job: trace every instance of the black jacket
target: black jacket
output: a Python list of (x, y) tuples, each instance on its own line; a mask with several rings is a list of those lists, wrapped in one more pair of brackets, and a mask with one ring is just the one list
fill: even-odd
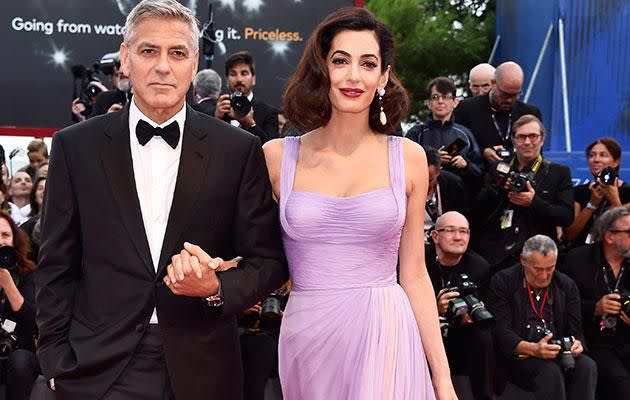
[(498, 124), (502, 134), (506, 133), (508, 124), (512, 124), (523, 115), (532, 114), (542, 120), (540, 110), (534, 106), (518, 100), (514, 103), (511, 112), (493, 112), (489, 99), (489, 93), (481, 96), (476, 96), (468, 98), (460, 102), (458, 106), (454, 111), (454, 118), (456, 122), (470, 129), (482, 151), (486, 148), (496, 145), (507, 145), (508, 148), (513, 148), (508, 138), (507, 143), (502, 139), (493, 122), (492, 115), (494, 113)]
[[(22, 274), (17, 274), (14, 278), (17, 287), (24, 299), (23, 305), (17, 312), (12, 310), (10, 303), (6, 298), (2, 306), (1, 315), (3, 320), (7, 319), (16, 323), (15, 332), (17, 339), (17, 347), (28, 351), (35, 352), (35, 338), (37, 334), (37, 328), (35, 320), (35, 295), (34, 276), (33, 272), (29, 271)], [(1, 297), (4, 297), (4, 293), (2, 293)]]
[[(485, 305), (495, 318), (496, 324), (494, 328), (495, 347), (503, 357), (508, 359), (514, 356), (517, 344), (522, 340), (526, 340), (528, 331), (526, 327), (527, 308), (531, 307), (526, 293), (523, 267), (519, 264), (500, 271), (493, 276), (490, 283), (490, 287)], [(554, 338), (570, 336), (574, 336), (584, 344), (581, 316), (580, 297), (578, 289), (574, 281), (563, 273), (555, 270), (550, 286), (551, 291), (550, 300), (552, 304), (553, 316), (555, 329)]]
[[(37, 297), (37, 321), (40, 331), (38, 354), (44, 376), (55, 378), (58, 397), (70, 400), (89, 400), (101, 398), (130, 361), (156, 306), (166, 361), (175, 397), (186, 400), (225, 399), (242, 399), (243, 377), (235, 314), (261, 299), (286, 281), (288, 274), (281, 239), (277, 205), (273, 199), (260, 141), (254, 136), (187, 107), (178, 175), (158, 266), (154, 270), (134, 180), (127, 107), (121, 111), (104, 115), (67, 128), (56, 134), (53, 142), (42, 219), (42, 240), (36, 277)], [(197, 244), (209, 254), (227, 259), (240, 255), (244, 257), (237, 268), (219, 273), (225, 301), (223, 312), (211, 309), (199, 298), (174, 295), (162, 282), (171, 257), (182, 249), (185, 241)]]
[(436, 295), (443, 288), (445, 283), (442, 279), (441, 268), (456, 268), (458, 273), (466, 273), (472, 282), (476, 284), (478, 288), (478, 294), (481, 300), (485, 297), (489, 283), (490, 273), (490, 266), (483, 258), (473, 251), (469, 249), (463, 255), (461, 260), (456, 266), (450, 267), (441, 267), (436, 259), (436, 254), (434, 244), (426, 248), (425, 257), (428, 272)]
[[(544, 160), (535, 174), (533, 187), (536, 193), (530, 207), (521, 207), (509, 202), (507, 196), (507, 191), (503, 188), (496, 184), (497, 179), (496, 164), (492, 166), (490, 182), (483, 187), (473, 204), (471, 214), (473, 218), (473, 248), (493, 266), (497, 265), (510, 256), (519, 253), (525, 240), (537, 234), (544, 234), (556, 240), (556, 226), (566, 227), (572, 223), (574, 216), (573, 191), (570, 172), (566, 166)], [(514, 210), (512, 228), (501, 229), (500, 219), (507, 208)]]
[[(592, 245), (578, 247), (570, 251), (565, 259), (563, 267), (565, 273), (575, 281), (580, 292), (581, 298), (582, 317), (586, 337), (590, 346), (607, 346), (614, 347), (619, 350), (630, 350), (630, 327), (618, 319), (616, 332), (612, 333), (608, 332), (602, 333), (599, 328), (600, 318), (594, 316), (595, 305), (603, 296), (609, 293), (603, 275), (602, 267), (607, 265), (601, 244), (597, 243)], [(625, 269), (619, 287), (630, 291), (630, 260), (626, 259), (624, 263)], [(614, 287), (614, 282), (610, 282)]]
[(215, 116), (215, 110), (217, 102), (217, 99), (211, 98), (207, 98), (198, 103), (194, 104), (190, 104), (192, 108), (196, 111), (206, 114), (213, 117)]
[[(256, 124), (255, 126), (245, 130), (259, 137), (263, 144), (268, 141), (279, 137), (278, 110), (271, 106), (259, 100), (254, 96), (251, 101), (254, 112), (254, 120)], [(224, 116), (224, 120), (229, 123), (232, 119), (228, 116)]]

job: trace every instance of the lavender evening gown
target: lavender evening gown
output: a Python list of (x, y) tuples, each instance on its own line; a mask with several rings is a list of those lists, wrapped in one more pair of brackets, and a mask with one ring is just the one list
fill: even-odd
[(408, 298), (396, 281), (396, 265), (400, 239), (406, 213), (406, 200), (401, 137), (388, 137), (391, 188), (379, 189), (355, 196), (342, 198), (292, 190), (296, 164), (300, 143), (299, 137), (287, 137), (284, 141), (284, 151), (281, 170), (280, 213), (284, 241), (293, 287), (282, 323), (279, 350), (280, 376), (284, 400), (413, 400), (434, 399), (434, 393), (417, 325)]

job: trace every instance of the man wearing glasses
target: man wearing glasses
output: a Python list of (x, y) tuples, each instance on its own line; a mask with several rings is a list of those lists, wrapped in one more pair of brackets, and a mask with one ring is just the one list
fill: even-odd
[(494, 270), (506, 268), (518, 262), (523, 243), (530, 237), (540, 233), (557, 239), (556, 226), (567, 227), (573, 220), (573, 194), (569, 167), (544, 160), (541, 153), (546, 134), (545, 128), (540, 120), (532, 115), (525, 115), (515, 122), (512, 129), (511, 141), (516, 153), (504, 161), (495, 162), (490, 169), (490, 179), (481, 190), (473, 206), (472, 214), (473, 222), (473, 248), (488, 261)]
[(456, 88), (452, 80), (446, 77), (437, 77), (428, 84), (425, 103), (431, 112), (431, 114), (425, 123), (416, 125), (409, 130), (406, 136), (424, 147), (430, 146), (439, 150), (442, 168), (461, 177), (465, 184), (470, 197), (478, 191), (482, 173), (483, 163), (478, 145), (469, 129), (453, 121), (453, 111), (459, 102), (456, 96)]
[[(457, 291), (451, 291), (447, 289), (461, 284), (461, 274), (466, 274), (470, 281), (478, 286), (477, 294), (482, 301), (488, 286), (490, 267), (483, 258), (468, 248), (470, 233), (468, 221), (463, 215), (455, 211), (445, 213), (437, 219), (435, 228), (431, 234), (434, 245), (425, 251), (427, 269), (436, 293), (439, 314), (442, 321), (449, 324), (448, 331), (443, 330), (445, 347), (452, 373), (456, 375), (468, 375), (475, 400), (491, 399), (493, 394), (494, 356), (492, 337), (489, 327), (473, 321), (469, 312), (457, 317), (453, 316), (453, 302), (465, 295)], [(458, 393), (460, 398), (468, 397)]]
[(482, 152), (484, 159), (489, 163), (500, 160), (505, 154), (501, 150), (512, 150), (511, 135), (511, 125), (519, 118), (524, 115), (531, 114), (542, 120), (541, 113), (537, 107), (518, 100), (521, 93), (524, 79), (524, 74), (521, 68), (517, 63), (510, 61), (498, 66), (491, 81), (492, 87), (488, 93), (463, 100), (455, 110), (455, 121), (465, 126), (471, 130)]

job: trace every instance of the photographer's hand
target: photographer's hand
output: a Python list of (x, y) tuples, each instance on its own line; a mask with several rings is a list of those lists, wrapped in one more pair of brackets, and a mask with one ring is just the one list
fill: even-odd
[(443, 146), (438, 149), (440, 156), (440, 161), (442, 165), (446, 165), (452, 162), (452, 157), (444, 150), (444, 146)]
[(224, 119), (223, 118), (225, 114), (231, 115), (232, 109), (231, 107), (230, 96), (229, 94), (222, 94), (218, 99), (215, 109), (215, 117), (220, 119)]
[(5, 292), (6, 298), (10, 304), (12, 310), (15, 312), (19, 311), (24, 303), (25, 299), (24, 298), (15, 284), (10, 272), (4, 268), (0, 268), (0, 288)]
[(609, 202), (611, 207), (617, 207), (622, 205), (619, 193), (618, 184), (618, 178), (614, 178), (616, 179), (612, 185), (600, 184), (598, 186), (600, 191), (604, 198)]
[(580, 340), (576, 339), (573, 337), (574, 342), (571, 348), (571, 354), (574, 356), (572, 357), (577, 357), (583, 353), (584, 349)]
[(483, 150), (483, 157), (490, 163), (492, 163), (496, 161), (502, 161), (501, 157), (498, 156), (497, 151), (500, 150), (504, 150), (503, 146), (498, 145), (500, 146), (496, 146), (485, 148)]
[(448, 307), (448, 303), (451, 299), (459, 297), (459, 292), (446, 292), (447, 289), (443, 289), (438, 292), (437, 298), (437, 302), (438, 312), (440, 316), (446, 314)]
[(560, 346), (555, 344), (549, 344), (548, 342), (553, 336), (552, 334), (548, 334), (543, 338), (535, 344), (534, 356), (538, 358), (545, 359), (554, 359), (558, 354), (560, 350)]
[(241, 116), (235, 113), (232, 113), (232, 118), (236, 119), (241, 125), (242, 129), (248, 129), (256, 125), (254, 118), (254, 111), (253, 106), (248, 113), (247, 115)]
[(81, 102), (79, 98), (75, 98), (72, 103), (71, 110), (73, 114), (77, 119), (79, 122), (86, 120), (86, 116), (83, 114), (86, 110), (86, 105), (82, 102)]
[(121, 110), (123, 107), (123, 105), (119, 103), (114, 103), (108, 108), (107, 113), (115, 112)]
[(589, 189), (591, 193), (590, 199), (589, 201), (593, 206), (598, 207), (601, 203), (603, 199), (603, 194), (601, 190), (601, 188), (602, 184), (600, 182), (596, 181), (592, 181), (589, 185)]
[(468, 162), (460, 155), (459, 155), (452, 157), (451, 164), (454, 166), (459, 169), (463, 169), (467, 167), (468, 166)]
[(528, 207), (531, 206), (534, 197), (536, 192), (529, 181), (526, 181), (527, 191), (523, 192), (508, 192), (508, 198), (511, 203), (524, 207)]
[(617, 315), (621, 312), (620, 294), (615, 293), (605, 295), (596, 303), (595, 308), (595, 316), (602, 317), (608, 315)]

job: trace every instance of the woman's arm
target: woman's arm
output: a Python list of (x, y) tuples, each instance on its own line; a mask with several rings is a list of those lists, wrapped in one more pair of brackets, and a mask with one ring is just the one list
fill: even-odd
[(582, 208), (578, 202), (574, 202), (574, 207), (575, 217), (573, 223), (566, 228), (566, 236), (568, 240), (572, 241), (576, 239), (587, 225), (588, 221), (592, 218), (594, 210), (586, 207)]
[(275, 201), (279, 201), (280, 193), (280, 174), (283, 150), (284, 139), (273, 139), (263, 145), (263, 150), (271, 184)]
[(423, 205), (425, 204), (428, 187), (428, 176), (426, 156), (420, 146), (408, 140), (404, 140), (404, 147), (403, 152), (406, 174), (407, 212), (400, 245), (400, 283), (408, 297), (417, 322), (427, 358), (431, 368), (433, 383), (438, 400), (451, 400), (457, 398), (452, 385), (448, 363), (440, 331), (436, 301), (433, 288), (425, 264), (423, 238)]

